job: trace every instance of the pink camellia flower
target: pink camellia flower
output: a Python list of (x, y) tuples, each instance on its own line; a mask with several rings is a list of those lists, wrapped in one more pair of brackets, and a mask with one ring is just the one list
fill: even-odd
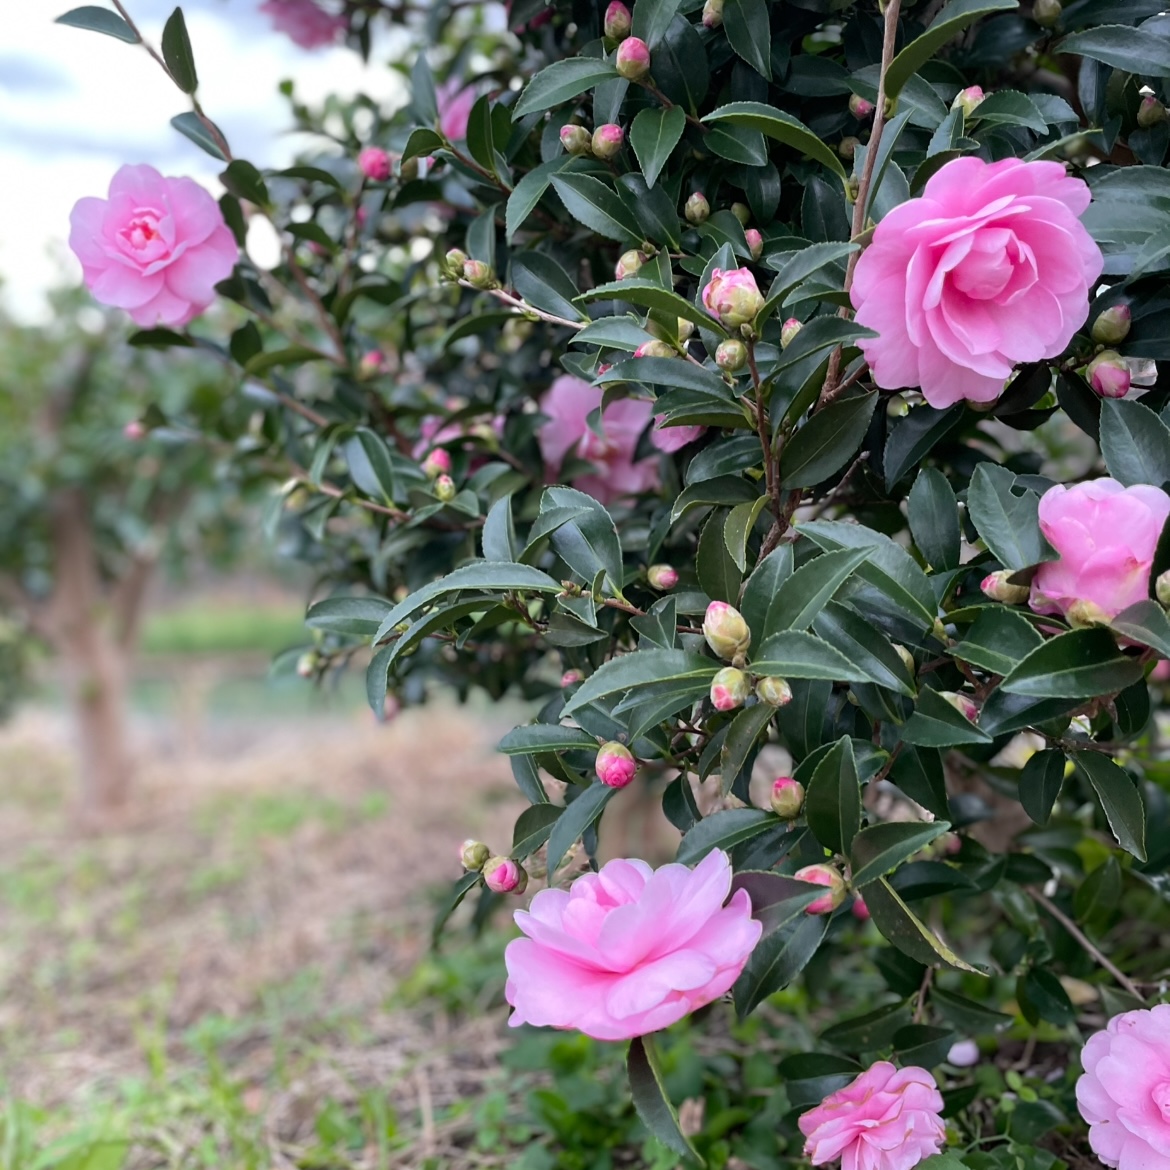
[(743, 267), (733, 270), (715, 269), (702, 294), (703, 305), (711, 315), (717, 317), (726, 327), (734, 329), (753, 320), (764, 305), (764, 298), (760, 292), (754, 276), (748, 268)]
[(945, 1127), (940, 1115), (945, 1104), (934, 1080), (925, 1069), (914, 1067), (899, 1069), (887, 1061), (878, 1061), (842, 1089), (827, 1096), (820, 1105), (801, 1115), (798, 1125), (807, 1140), (803, 1151), (815, 1167), (841, 1159), (842, 1170), (909, 1170), (924, 1159), (939, 1152), (945, 1138)]
[(1104, 1029), (1089, 1037), (1080, 1055), (1084, 1071), (1075, 1088), (1079, 1112), (1089, 1125), (1089, 1144), (1104, 1165), (1129, 1170), (1163, 1170), (1170, 1162), (1170, 1005), (1161, 1004), (1150, 1009), (1132, 1010), (1112, 1018)]
[(732, 874), (728, 856), (714, 849), (693, 869), (672, 863), (655, 870), (641, 860), (616, 859), (576, 880), (568, 891), (549, 889), (537, 893), (527, 912), (517, 912), (514, 919), (526, 937), (510, 942), (504, 955), (508, 974), (505, 995), (514, 1010), (508, 1023), (575, 1029), (599, 1040), (623, 1040), (660, 1030), (725, 994), (739, 975), (762, 932), (762, 925), (751, 917), (750, 897), (740, 889), (728, 900)]
[(390, 155), (382, 148), (375, 146), (367, 146), (360, 151), (358, 157), (358, 166), (364, 176), (368, 179), (378, 182), (384, 182), (390, 177), (392, 166)]
[(1041, 564), (1033, 580), (1030, 606), (1036, 613), (1068, 615), (1074, 607), (1096, 606), (1106, 619), (1148, 596), (1150, 572), (1157, 543), (1170, 511), (1170, 497), (1158, 487), (1137, 484), (1128, 488), (1111, 479), (1103, 478), (1068, 487), (1059, 484), (1045, 493), (1039, 503), (1039, 522), (1042, 533), (1060, 556), (1058, 560)]
[(1062, 164), (1007, 159), (991, 164), (969, 155), (946, 163), (926, 184), (923, 195), (899, 205), (878, 224), (871, 244), (858, 259), (851, 295), (857, 321), (880, 335), (859, 342), (877, 384), (886, 389), (919, 386), (930, 405), (942, 409), (964, 399), (983, 404), (997, 400), (1016, 364), (1059, 356), (1088, 316), (1089, 290), (1103, 269), (1102, 253), (1078, 219), (1091, 200), (1085, 182), (1067, 175)]
[(214, 198), (190, 177), (164, 177), (151, 166), (122, 166), (110, 182), (108, 199), (86, 197), (78, 200), (71, 213), (70, 247), (80, 260), (86, 285), (98, 302), (126, 310), (139, 327), (184, 326), (215, 300), (215, 285), (230, 276), (237, 258), (237, 245)]
[(459, 77), (452, 77), (436, 88), (436, 94), (440, 133), (451, 142), (463, 141), (466, 137), (470, 114), (478, 95), (473, 86), (462, 86)]
[(605, 437), (601, 438), (588, 427), (588, 415), (602, 406), (603, 390), (577, 378), (566, 375), (556, 379), (541, 401), (541, 410), (549, 418), (537, 434), (543, 458), (551, 475), (557, 476), (568, 453), (575, 447), (577, 456), (596, 465), (599, 473), (580, 476), (573, 481), (574, 486), (604, 503), (629, 495), (656, 490), (659, 484), (658, 466), (653, 458), (633, 461), (638, 439), (650, 421), (653, 409), (651, 403), (637, 399), (623, 399), (608, 405), (603, 412), (601, 422)]
[(652, 444), (659, 450), (668, 453), (673, 453), (699, 438), (705, 431), (706, 427), (695, 425), (665, 426), (666, 414), (655, 415), (656, 425), (650, 436)]
[(283, 33), (299, 46), (305, 49), (315, 49), (335, 43), (347, 27), (345, 20), (340, 16), (322, 9), (314, 0), (267, 0), (259, 6), (259, 10), (270, 18), (276, 31)]
[(139, 420), (133, 420), (125, 424), (122, 432), (124, 437), (131, 441), (138, 441), (145, 437), (147, 433), (147, 427)]

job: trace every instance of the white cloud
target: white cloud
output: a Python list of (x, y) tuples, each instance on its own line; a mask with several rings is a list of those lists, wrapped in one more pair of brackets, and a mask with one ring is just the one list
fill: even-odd
[[(53, 16), (70, 8), (70, 0), (40, 0), (6, 7), (0, 58), (0, 173), (5, 176), (4, 208), (0, 221), (0, 293), (9, 309), (23, 319), (37, 319), (45, 313), (44, 293), (56, 284), (80, 280), (80, 269), (66, 245), (69, 211), (80, 196), (105, 193), (111, 175), (125, 162), (148, 162), (164, 172), (190, 174), (218, 194), (217, 163), (170, 127), (169, 118), (189, 108), (187, 101), (139, 46), (53, 23)], [(391, 107), (407, 100), (401, 77), (376, 60), (365, 68), (353, 52), (343, 48), (305, 52), (274, 31), (255, 9), (260, 0), (188, 0), (184, 7), (200, 80), (200, 99), (206, 112), (221, 126), (236, 154), (262, 166), (286, 166), (305, 142), (287, 131), (292, 123), (286, 101), (276, 90), (281, 80), (293, 77), (299, 99), (311, 104), (331, 93), (363, 93)], [(128, 6), (146, 38), (156, 45), (174, 0), (129, 0)], [(383, 41), (372, 57), (383, 59), (398, 46)]]

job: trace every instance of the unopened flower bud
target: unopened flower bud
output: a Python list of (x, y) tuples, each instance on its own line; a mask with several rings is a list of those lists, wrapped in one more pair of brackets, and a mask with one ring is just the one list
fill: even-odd
[(789, 776), (780, 776), (773, 782), (770, 798), (771, 808), (777, 815), (787, 820), (793, 820), (798, 816), (804, 804), (805, 794), (804, 786), (800, 782)]
[(363, 354), (359, 361), (359, 374), (364, 377), (369, 377), (377, 374), (383, 369), (385, 361), (384, 354), (378, 350), (371, 350)]
[(584, 680), (584, 674), (581, 670), (575, 669), (569, 669), (563, 673), (560, 684), (562, 688), (567, 688), (578, 684)]
[(912, 679), (916, 675), (917, 666), (912, 653), (906, 646), (895, 643), (894, 648)]
[(952, 103), (951, 109), (961, 109), (966, 117), (970, 117), (976, 108), (983, 100), (985, 96), (983, 89), (979, 86), (975, 85), (963, 89), (957, 94)]
[(777, 676), (765, 676), (758, 681), (756, 687), (756, 695), (763, 702), (774, 707), (780, 707), (789, 703), (793, 697), (793, 693), (787, 681)]
[(991, 599), (1014, 605), (1026, 602), (1029, 596), (1030, 590), (1027, 585), (1013, 584), (1010, 579), (1013, 574), (1010, 570), (999, 570), (988, 575), (981, 581), (981, 589), (984, 594)]
[(842, 904), (846, 896), (846, 886), (843, 876), (835, 867), (822, 863), (802, 867), (793, 875), (796, 880), (825, 887), (827, 892), (805, 907), (805, 914), (821, 915), (830, 913)]
[(138, 441), (144, 438), (148, 432), (144, 423), (139, 420), (132, 420), (123, 427), (123, 437), (131, 441)]
[(709, 282), (702, 291), (703, 306), (729, 329), (737, 329), (752, 322), (763, 307), (765, 300), (759, 289), (754, 276), (747, 267), (731, 270), (714, 269)]
[(741, 369), (747, 361), (747, 349), (742, 341), (733, 338), (724, 341), (717, 347), (715, 358), (717, 366), (723, 371), (733, 373)]
[(850, 111), (855, 118), (859, 120), (867, 120), (874, 112), (875, 107), (873, 103), (854, 93), (850, 98), (848, 105)]
[(723, 712), (733, 710), (743, 705), (751, 693), (750, 681), (744, 672), (734, 667), (726, 667), (719, 670), (713, 678), (710, 689), (710, 701), (717, 710)]
[(746, 653), (751, 641), (751, 632), (741, 613), (730, 604), (720, 601), (714, 601), (709, 604), (704, 617), (703, 632), (708, 644), (715, 654), (724, 659), (729, 660)]
[(851, 907), (851, 912), (854, 917), (861, 922), (868, 921), (871, 916), (869, 909), (862, 896), (859, 894), (855, 896), (854, 901)]
[(591, 145), (593, 154), (599, 158), (608, 160), (616, 156), (621, 149), (624, 139), (624, 131), (619, 125), (612, 123), (607, 123), (596, 128), (592, 136)]
[(618, 789), (628, 786), (635, 776), (637, 769), (637, 761), (628, 748), (615, 740), (603, 744), (598, 751), (595, 761), (594, 768), (600, 782), (608, 787)]
[(637, 249), (631, 249), (621, 255), (615, 267), (615, 279), (620, 281), (637, 274), (645, 262), (643, 255)]
[(1045, 28), (1050, 28), (1056, 25), (1062, 14), (1063, 9), (1060, 0), (1034, 0), (1032, 12), (1032, 17), (1035, 22)]
[(632, 18), (630, 10), (621, 0), (611, 0), (605, 12), (603, 30), (605, 36), (615, 40), (622, 40), (630, 34), (632, 23)]
[(976, 703), (968, 696), (959, 692), (941, 691), (937, 694), (970, 722), (975, 724), (979, 715), (979, 709)]
[(436, 496), (440, 501), (445, 503), (451, 501), (457, 493), (456, 485), (450, 475), (444, 474), (439, 474), (434, 482), (434, 492)]
[(1131, 310), (1127, 304), (1121, 303), (1112, 306), (1102, 312), (1094, 321), (1091, 332), (1092, 340), (1098, 344), (1114, 345), (1123, 341), (1129, 335), (1132, 319)]
[(764, 240), (760, 230), (753, 228), (748, 228), (745, 232), (745, 237), (753, 261), (758, 261), (762, 254), (764, 246)]
[(730, 209), (732, 213), (742, 226), (746, 228), (751, 219), (751, 213), (749, 207), (742, 202), (737, 201), (731, 204)]
[(316, 672), (319, 660), (317, 652), (309, 651), (299, 656), (296, 665), (296, 672), (299, 677), (304, 678), (311, 678)]
[(421, 466), (424, 473), (430, 479), (436, 479), (441, 475), (448, 475), (452, 468), (452, 461), (450, 453), (445, 448), (436, 448), (428, 453)]
[(1158, 576), (1155, 583), (1155, 591), (1158, 601), (1165, 607), (1170, 608), (1170, 570), (1167, 570)]
[(474, 839), (468, 839), (463, 842), (460, 851), (460, 859), (464, 868), (469, 871), (480, 871), (491, 857), (491, 851), (487, 845)]
[(684, 205), (684, 215), (688, 222), (695, 225), (705, 222), (710, 214), (710, 205), (703, 193), (696, 191), (691, 194)]
[(568, 154), (575, 156), (584, 155), (590, 153), (592, 136), (586, 128), (578, 125), (564, 125), (559, 132), (560, 141)]
[(957, 1068), (966, 1068), (974, 1066), (979, 1062), (980, 1054), (978, 1044), (973, 1040), (965, 1039), (958, 1041), (951, 1046), (947, 1054), (946, 1062)]
[(459, 279), (463, 277), (463, 268), (468, 258), (465, 252), (458, 248), (452, 248), (445, 253), (444, 261), (447, 275), (454, 279)]
[(1105, 398), (1124, 398), (1131, 388), (1131, 373), (1123, 358), (1115, 350), (1104, 350), (1094, 358), (1087, 368), (1087, 378), (1094, 392)]
[(679, 317), (677, 320), (677, 335), (680, 342), (687, 342), (693, 335), (696, 328), (696, 323), (686, 318)]
[(658, 591), (666, 591), (672, 589), (677, 585), (679, 578), (677, 570), (669, 564), (660, 563), (649, 566), (647, 573), (647, 579), (650, 586)]
[(512, 858), (492, 857), (483, 865), (482, 871), (486, 887), (496, 893), (519, 895), (523, 894), (527, 886), (528, 874), (520, 863)]
[(908, 415), (910, 408), (909, 404), (905, 396), (900, 394), (896, 394), (891, 396), (886, 405), (886, 412), (888, 417), (892, 419), (902, 418)]
[(649, 357), (672, 358), (678, 356), (675, 347), (664, 341), (657, 339), (653, 339), (644, 343), (635, 350), (632, 356), (636, 358)]
[(412, 181), (418, 178), (419, 172), (419, 159), (415, 157), (399, 162), (399, 177), (406, 181)]
[(781, 330), (781, 348), (786, 349), (791, 343), (802, 328), (802, 324), (797, 318), (789, 318), (783, 322)]
[(474, 259), (467, 259), (464, 263), (462, 269), (463, 279), (477, 288), (488, 288), (494, 284), (494, 276), (491, 266), (485, 262)]
[(390, 178), (392, 167), (392, 161), (390, 155), (382, 148), (375, 146), (368, 146), (360, 151), (358, 158), (358, 166), (364, 177), (374, 182), (384, 182)]
[(1084, 599), (1078, 599), (1071, 604), (1066, 612), (1069, 623), (1075, 628), (1085, 628), (1098, 625), (1108, 625), (1110, 615), (1104, 611), (1102, 607), (1091, 601)]
[(1167, 119), (1167, 110), (1165, 105), (1156, 97), (1152, 95), (1146, 95), (1141, 100), (1136, 118), (1139, 128), (1148, 129), (1160, 124)]
[(702, 22), (705, 28), (710, 30), (720, 27), (723, 22), (723, 16), (724, 0), (706, 0), (702, 12)]
[(837, 149), (839, 155), (846, 160), (852, 160), (854, 156), (856, 149), (860, 144), (860, 140), (855, 136), (845, 136), (839, 143)]
[(639, 38), (630, 36), (624, 39), (617, 50), (615, 63), (618, 74), (629, 81), (637, 81), (646, 77), (650, 71), (650, 55), (648, 47), (644, 41)]

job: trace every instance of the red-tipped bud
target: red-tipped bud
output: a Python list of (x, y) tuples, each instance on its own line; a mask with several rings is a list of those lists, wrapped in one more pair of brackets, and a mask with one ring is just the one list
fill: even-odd
[(527, 887), (528, 875), (523, 866), (514, 859), (502, 857), (491, 857), (483, 866), (482, 871), (486, 887), (496, 893), (522, 895)]
[(675, 568), (669, 564), (659, 563), (650, 566), (647, 571), (647, 579), (650, 586), (658, 591), (667, 591), (674, 588), (678, 584), (679, 576)]
[(783, 322), (781, 330), (781, 348), (786, 349), (791, 343), (803, 327), (801, 322), (795, 318), (789, 318)]
[(1123, 342), (1131, 330), (1132, 314), (1128, 304), (1120, 303), (1112, 306), (1102, 312), (1094, 321), (1091, 332), (1092, 340), (1098, 344), (1113, 345)]
[(825, 887), (827, 892), (805, 907), (805, 913), (813, 915), (829, 914), (842, 904), (846, 896), (846, 885), (842, 874), (831, 865), (821, 863), (803, 867), (792, 876), (797, 880)]
[(615, 267), (615, 279), (619, 281), (636, 275), (645, 263), (645, 259), (640, 251), (632, 248), (621, 255)]
[(715, 269), (702, 294), (703, 306), (727, 328), (736, 329), (753, 321), (763, 307), (765, 299), (760, 292), (754, 276), (747, 267), (733, 270)]
[(684, 206), (684, 215), (689, 223), (697, 225), (706, 221), (710, 214), (710, 205), (703, 193), (696, 191), (689, 196)]
[(1137, 124), (1144, 129), (1150, 129), (1167, 120), (1167, 110), (1165, 105), (1156, 97), (1152, 95), (1147, 95), (1142, 98), (1137, 115)]
[(802, 784), (790, 776), (780, 776), (773, 783), (770, 798), (771, 808), (777, 815), (787, 820), (793, 820), (798, 816), (804, 806), (805, 792)]
[(764, 246), (764, 239), (760, 231), (754, 228), (748, 228), (745, 232), (745, 238), (749, 248), (753, 261), (758, 261), (762, 254)]
[(297, 660), (296, 667), (296, 672), (299, 677), (304, 678), (312, 678), (316, 672), (319, 662), (319, 658), (316, 652), (309, 651), (299, 656)]
[(979, 706), (968, 696), (959, 692), (941, 691), (937, 694), (971, 723), (977, 722), (979, 715)]
[(384, 182), (389, 179), (392, 171), (392, 160), (388, 152), (378, 146), (368, 146), (361, 150), (358, 156), (358, 166), (365, 178), (377, 182)]
[(440, 501), (445, 503), (454, 499), (457, 493), (457, 488), (454, 481), (450, 475), (444, 474), (439, 474), (434, 482), (434, 492), (436, 496)]
[(719, 670), (713, 678), (710, 689), (710, 699), (713, 706), (720, 711), (731, 711), (743, 705), (751, 693), (750, 681), (744, 672), (734, 667), (726, 667)]
[(477, 288), (488, 288), (495, 284), (495, 279), (491, 266), (485, 262), (474, 259), (468, 259), (463, 263), (462, 274), (464, 279)]
[(569, 669), (564, 672), (561, 679), (561, 688), (567, 688), (579, 684), (585, 677), (583, 671), (576, 669)]
[(717, 366), (725, 372), (733, 373), (743, 368), (747, 361), (747, 349), (743, 342), (738, 339), (733, 338), (724, 341), (717, 347), (715, 358)]
[(1094, 392), (1105, 398), (1123, 398), (1129, 392), (1131, 385), (1131, 373), (1124, 359), (1114, 350), (1104, 350), (1091, 361), (1087, 370), (1087, 378)]
[(148, 432), (147, 428), (144, 423), (139, 420), (132, 420), (123, 427), (123, 437), (131, 441), (138, 441), (144, 438)]
[(460, 847), (460, 862), (467, 871), (481, 871), (491, 856), (491, 851), (487, 845), (475, 839), (466, 839)]
[(1063, 9), (1060, 0), (1034, 0), (1032, 13), (1032, 17), (1035, 22), (1045, 28), (1050, 28), (1056, 25), (1062, 14)]
[(704, 27), (710, 30), (720, 27), (723, 23), (724, 0), (705, 0), (701, 18)]
[(599, 781), (608, 787), (618, 789), (628, 786), (635, 776), (638, 762), (626, 746), (614, 741), (602, 744), (597, 754), (594, 767)]
[(714, 601), (709, 604), (704, 617), (703, 628), (706, 641), (715, 654), (724, 659), (731, 660), (746, 653), (751, 641), (750, 629), (739, 611), (727, 603), (720, 601)]
[(866, 120), (874, 114), (875, 107), (873, 103), (854, 93), (850, 99), (848, 105), (851, 113), (857, 120)]
[(980, 86), (976, 85), (965, 88), (958, 93), (952, 103), (951, 109), (961, 109), (966, 117), (970, 117), (986, 95)]
[(758, 681), (756, 688), (756, 695), (761, 701), (773, 707), (781, 707), (792, 701), (793, 695), (790, 685), (782, 678), (775, 676), (766, 676)]
[(359, 361), (359, 374), (364, 377), (371, 377), (382, 371), (385, 365), (385, 356), (380, 350), (371, 350), (363, 354)]
[(673, 358), (679, 356), (675, 347), (664, 341), (657, 339), (653, 339), (644, 343), (635, 350), (632, 356), (636, 358), (647, 357)]
[(428, 478), (436, 479), (441, 475), (449, 475), (452, 468), (452, 459), (450, 453), (445, 448), (436, 448), (428, 453), (421, 466)]
[(590, 154), (592, 137), (589, 131), (584, 127), (577, 125), (567, 125), (562, 127), (559, 133), (560, 140), (567, 153), (576, 156)]
[(1022, 585), (1011, 583), (1010, 578), (1013, 574), (1008, 570), (999, 570), (988, 575), (981, 581), (981, 590), (989, 598), (1009, 604), (1021, 604), (1027, 601), (1030, 591), (1028, 585)]
[(637, 81), (646, 77), (650, 71), (650, 55), (648, 47), (644, 41), (639, 38), (631, 36), (623, 40), (617, 51), (615, 64), (618, 74), (628, 80)]
[(594, 155), (602, 159), (611, 159), (619, 153), (624, 140), (624, 131), (618, 124), (608, 123), (596, 128), (591, 138), (591, 147)]
[(863, 922), (869, 920), (871, 915), (867, 905), (862, 896), (857, 894), (851, 907), (851, 912), (856, 919)]
[(605, 36), (615, 40), (622, 40), (630, 34), (632, 23), (632, 18), (630, 10), (621, 0), (611, 0), (605, 12), (603, 30)]

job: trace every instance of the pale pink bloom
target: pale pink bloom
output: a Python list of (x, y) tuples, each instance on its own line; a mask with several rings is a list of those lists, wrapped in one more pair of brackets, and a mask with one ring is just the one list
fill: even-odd
[(514, 1010), (508, 1023), (575, 1029), (600, 1040), (623, 1040), (661, 1030), (726, 993), (741, 972), (763, 929), (751, 916), (751, 901), (745, 890), (737, 890), (728, 901), (732, 874), (728, 855), (715, 849), (692, 870), (675, 863), (654, 870), (642, 860), (617, 859), (577, 879), (568, 890), (548, 889), (537, 894), (527, 912), (517, 912), (514, 919), (527, 937), (510, 942), (504, 954), (508, 973), (505, 995)]
[(1105, 1029), (1090, 1036), (1080, 1055), (1084, 1072), (1075, 1086), (1079, 1112), (1090, 1127), (1088, 1140), (1097, 1157), (1107, 1166), (1127, 1170), (1166, 1170), (1170, 1165), (1170, 1005), (1161, 1004), (1150, 1009), (1130, 1011), (1112, 1018)]
[(214, 198), (194, 180), (184, 177), (164, 177), (151, 166), (122, 166), (110, 182), (108, 199), (86, 196), (73, 205), (69, 245), (81, 262), (85, 283), (99, 303), (125, 309), (139, 327), (184, 326), (212, 303), (216, 295), (214, 286), (231, 275), (239, 250)]
[(1068, 487), (1057, 485), (1044, 494), (1039, 504), (1039, 522), (1041, 530), (1060, 558), (1040, 566), (1032, 583), (1031, 608), (1038, 613), (1067, 615), (1076, 603), (1091, 603), (1107, 618), (1148, 597), (1151, 566), (1159, 537), (1170, 511), (1170, 497), (1158, 487), (1137, 485), (1126, 488), (1112, 479), (1103, 478)]
[(655, 428), (651, 433), (651, 442), (658, 449), (667, 453), (673, 453), (699, 438), (706, 431), (705, 427), (696, 425), (664, 426), (666, 414), (655, 415)]
[(437, 105), (439, 116), (439, 128), (444, 137), (453, 142), (461, 141), (466, 138), (470, 114), (478, 96), (473, 86), (463, 86), (459, 77), (452, 77), (436, 88)]
[(737, 328), (752, 321), (764, 306), (764, 298), (750, 269), (743, 267), (733, 270), (714, 269), (708, 284), (704, 288), (702, 294), (703, 305), (711, 315), (716, 317), (728, 328)]
[(577, 477), (572, 485), (605, 504), (622, 497), (658, 489), (660, 472), (653, 458), (634, 461), (634, 455), (640, 435), (650, 422), (653, 408), (650, 402), (637, 399), (623, 399), (609, 404), (602, 414), (601, 423), (604, 439), (588, 428), (587, 417), (602, 404), (603, 390), (575, 377), (565, 375), (556, 379), (541, 400), (541, 410), (549, 419), (538, 431), (538, 440), (549, 475), (556, 477), (569, 452), (575, 448), (578, 457), (595, 465), (599, 472)]
[(283, 33), (299, 46), (306, 49), (314, 49), (335, 43), (346, 28), (346, 21), (340, 16), (325, 10), (312, 0), (267, 0), (259, 6), (259, 11), (270, 17), (276, 31)]
[(971, 155), (947, 162), (926, 184), (923, 195), (897, 206), (878, 224), (872, 242), (857, 262), (851, 296), (857, 321), (881, 335), (859, 342), (877, 384), (886, 389), (919, 386), (930, 405), (940, 409), (964, 399), (985, 404), (999, 397), (1016, 364), (1059, 356), (1088, 316), (1089, 291), (1103, 269), (1102, 253), (1078, 219), (1090, 202), (1090, 190), (1082, 180), (1068, 176), (1061, 164), (1007, 159), (991, 164)]
[(841, 1159), (842, 1170), (909, 1170), (924, 1159), (939, 1152), (945, 1138), (945, 1127), (940, 1115), (945, 1104), (934, 1080), (925, 1069), (914, 1067), (899, 1069), (887, 1061), (878, 1061), (844, 1088), (827, 1096), (820, 1105), (800, 1116), (799, 1128), (806, 1137), (804, 1153), (817, 1166)]

